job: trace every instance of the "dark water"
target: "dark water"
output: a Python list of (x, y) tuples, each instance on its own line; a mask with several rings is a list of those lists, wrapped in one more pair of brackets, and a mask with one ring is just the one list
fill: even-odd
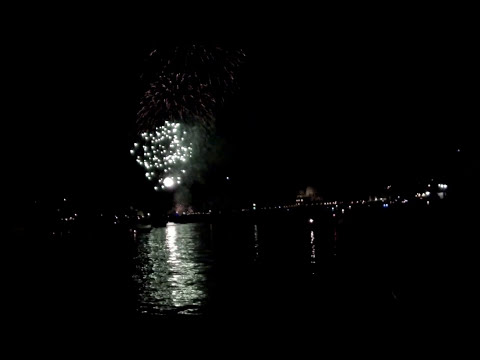
[(173, 224), (134, 234), (131, 228), (86, 223), (54, 237), (41, 235), (37, 226), (23, 236), (4, 244), (3, 259), (7, 269), (4, 273), (12, 286), (5, 294), (8, 305), (3, 308), (19, 323), (18, 319), (34, 320), (39, 325), (56, 320), (68, 325), (87, 319), (93, 323), (105, 319), (112, 323), (138, 319), (152, 321), (157, 326), (157, 320), (208, 319), (225, 319), (230, 325), (245, 320), (254, 323), (261, 319), (280, 321), (294, 319), (305, 320), (314, 326), (352, 323), (351, 319), (361, 318), (363, 324), (376, 318), (395, 326), (399, 323), (415, 324), (420, 319), (428, 318), (429, 323), (445, 323), (446, 319), (471, 318), (478, 306), (474, 295), (478, 266), (473, 215), (457, 208), (430, 211), (412, 209), (356, 212), (335, 221), (320, 214), (314, 216), (314, 223), (310, 225), (308, 217), (273, 217), (269, 219), (230, 218), (212, 223)]
[(164, 315), (168, 316), (185, 315), (244, 316), (302, 313), (316, 311), (312, 306), (323, 291), (322, 305), (333, 300), (333, 294), (326, 294), (326, 288), (331, 285), (336, 256), (336, 230), (335, 226), (315, 227), (303, 222), (298, 223), (272, 224), (237, 223), (233, 224), (178, 224), (170, 223), (165, 227), (138, 234), (135, 238), (136, 246), (134, 257), (135, 306), (137, 315), (146, 316)]
[(154, 318), (161, 316), (181, 317), (185, 316), (243, 318), (289, 318), (325, 320), (349, 319), (353, 317), (378, 318), (394, 323), (402, 319), (428, 316), (439, 320), (438, 314), (452, 316), (463, 311), (458, 300), (468, 291), (471, 274), (463, 269), (470, 265), (458, 244), (465, 242), (458, 220), (452, 222), (452, 213), (437, 211), (379, 212), (357, 213), (338, 222), (319, 217), (312, 225), (307, 219), (281, 219), (261, 222), (237, 221), (213, 224), (172, 224), (135, 236), (133, 253), (134, 309), (136, 316)]

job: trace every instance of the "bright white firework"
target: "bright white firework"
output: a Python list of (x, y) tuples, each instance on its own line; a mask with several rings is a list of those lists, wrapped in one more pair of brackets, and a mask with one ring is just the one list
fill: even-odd
[(175, 183), (173, 179), (169, 177), (165, 178), (163, 182), (165, 186), (166, 187), (168, 188), (173, 186)]
[(166, 121), (164, 126), (158, 127), (153, 131), (145, 132), (141, 134), (141, 143), (135, 143), (134, 148), (130, 151), (133, 156), (136, 156), (137, 163), (145, 169), (145, 175), (147, 179), (154, 182), (156, 186), (154, 188), (158, 191), (165, 188), (171, 188), (181, 183), (186, 171), (185, 169), (188, 161), (192, 156), (192, 143), (188, 141), (190, 137), (183, 124)]

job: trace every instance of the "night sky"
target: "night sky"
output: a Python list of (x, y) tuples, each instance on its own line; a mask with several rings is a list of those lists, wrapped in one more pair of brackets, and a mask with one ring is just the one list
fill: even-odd
[[(298, 191), (314, 185), (323, 196), (358, 197), (390, 183), (443, 172), (442, 166), (459, 148), (472, 150), (478, 79), (478, 58), (470, 25), (457, 23), (440, 28), (407, 24), (386, 28), (382, 25), (360, 28), (356, 22), (350, 26), (315, 27), (264, 31), (225, 39), (200, 39), (205, 43), (244, 48), (246, 61), (239, 75), (239, 91), (228, 98), (217, 119), (217, 138), (220, 151), (212, 168), (204, 175), (202, 189), (212, 194), (229, 175), (235, 193), (249, 200), (293, 199)], [(153, 49), (186, 41), (188, 32), (180, 35), (172, 28), (160, 28), (148, 32), (81, 21), (72, 24), (65, 22), (26, 28), (20, 38), (8, 44), (7, 66), (4, 70), (12, 85), (7, 98), (3, 135), (7, 145), (6, 156), (13, 175), (7, 187), (20, 196), (61, 196), (65, 194), (95, 201), (126, 201), (147, 196), (152, 191), (128, 151), (133, 141), (135, 119), (142, 90), (139, 78), (146, 55)]]

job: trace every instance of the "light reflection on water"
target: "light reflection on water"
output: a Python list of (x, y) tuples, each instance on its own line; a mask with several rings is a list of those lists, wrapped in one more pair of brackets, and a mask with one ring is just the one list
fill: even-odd
[[(315, 248), (315, 235), (313, 229), (310, 233), (311, 254), (311, 264), (314, 265), (315, 265), (316, 261)], [(315, 267), (312, 267), (312, 273), (314, 276), (315, 272)]]
[[(215, 314), (219, 305), (237, 311), (247, 308), (242, 299), (256, 303), (259, 289), (264, 286), (258, 284), (267, 276), (271, 284), (282, 283), (285, 276), (301, 276), (299, 282), (304, 284), (317, 277), (319, 264), (329, 250), (324, 245), (329, 241), (312, 229), (304, 233), (301, 228), (280, 228), (276, 225), (254, 224), (235, 225), (235, 227), (207, 224), (177, 224), (169, 223), (165, 228), (154, 228), (148, 233), (139, 233), (136, 240), (137, 244), (136, 267), (134, 278), (137, 284), (136, 291), (137, 299), (136, 308), (141, 314), (154, 315), (196, 315)], [(294, 270), (277, 277), (277, 272), (285, 270), (285, 263)], [(280, 301), (273, 294), (271, 301)], [(268, 292), (263, 296), (270, 296)]]
[(258, 231), (258, 227), (256, 223), (254, 226), (254, 246), (255, 252), (254, 261), (257, 261), (259, 257), (259, 246)]
[(200, 314), (207, 298), (207, 272), (210, 266), (208, 259), (208, 250), (203, 247), (202, 236), (204, 232), (201, 224), (170, 224), (163, 228), (153, 228), (150, 233), (139, 236), (138, 240), (137, 271), (134, 277), (138, 284), (139, 305), (138, 310), (142, 313), (165, 315), (170, 314)]

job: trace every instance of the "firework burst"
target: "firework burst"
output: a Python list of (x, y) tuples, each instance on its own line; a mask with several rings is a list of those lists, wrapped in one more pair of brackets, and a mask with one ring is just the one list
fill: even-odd
[(201, 45), (189, 45), (187, 46), (178, 46), (168, 50), (159, 51), (155, 50), (151, 52), (147, 62), (145, 72), (142, 77), (146, 83), (147, 88), (140, 102), (140, 109), (137, 114), (137, 124), (140, 131), (151, 131), (166, 121), (201, 124), (208, 127), (214, 122), (216, 108), (224, 102), (225, 95), (231, 92), (237, 87), (236, 76), (239, 67), (243, 61), (244, 53), (240, 50), (230, 50), (219, 47), (209, 47)]
[(173, 188), (181, 184), (186, 174), (187, 164), (192, 156), (193, 150), (193, 143), (188, 140), (192, 137), (187, 131), (187, 126), (182, 124), (166, 121), (164, 126), (158, 127), (151, 131), (146, 131), (141, 134), (141, 142), (135, 143), (133, 148), (130, 152), (136, 159), (137, 163), (145, 169), (145, 175), (147, 179), (153, 182), (155, 190), (159, 191), (162, 189)]

